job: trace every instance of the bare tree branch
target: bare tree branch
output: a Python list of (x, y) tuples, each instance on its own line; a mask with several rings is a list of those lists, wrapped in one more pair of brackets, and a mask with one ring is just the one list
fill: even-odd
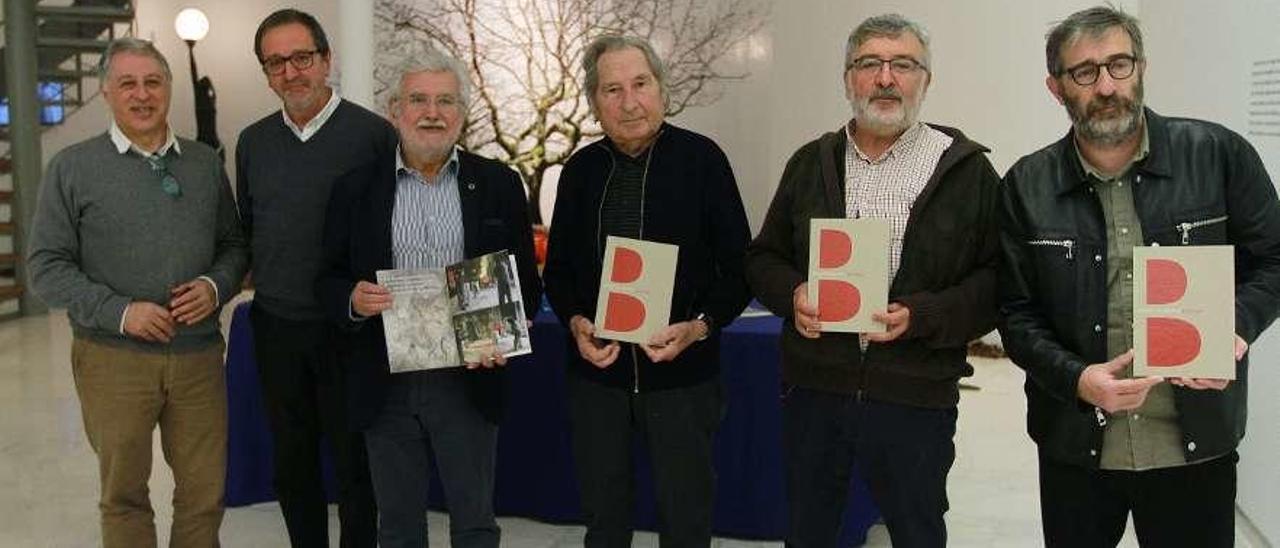
[(375, 91), (381, 104), (397, 84), (395, 71), (399, 60), (421, 54), (427, 47), (444, 51), (458, 58), (468, 69), (475, 86), (461, 145), (495, 157), (517, 169), (528, 188), (535, 223), (542, 220), (537, 206), (544, 175), (553, 166), (562, 165), (583, 142), (602, 135), (583, 95), (580, 65), (584, 47), (597, 36), (614, 33), (648, 38), (667, 65), (668, 116), (675, 116), (688, 108), (707, 105), (718, 99), (724, 83), (745, 78), (747, 73), (724, 72), (720, 65), (760, 29), (767, 15), (759, 0), (417, 0), (375, 0), (375, 30), (379, 55), (375, 69)]

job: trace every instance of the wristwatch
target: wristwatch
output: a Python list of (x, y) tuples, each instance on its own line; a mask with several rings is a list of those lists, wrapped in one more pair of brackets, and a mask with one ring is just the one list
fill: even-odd
[(714, 326), (712, 317), (704, 312), (705, 313), (699, 313), (694, 319), (694, 321), (702, 321), (706, 327), (706, 330), (696, 341), (704, 341), (709, 337)]

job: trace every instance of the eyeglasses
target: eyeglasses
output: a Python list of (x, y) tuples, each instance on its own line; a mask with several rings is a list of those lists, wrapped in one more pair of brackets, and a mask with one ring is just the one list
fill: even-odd
[(910, 74), (917, 70), (927, 70), (921, 62), (909, 57), (897, 57), (889, 59), (883, 59), (872, 56), (866, 56), (855, 59), (846, 66), (846, 70), (851, 69), (860, 74), (871, 74), (878, 73), (883, 65), (888, 65), (892, 73), (898, 75), (905, 75)]
[(1064, 73), (1069, 75), (1076, 84), (1082, 86), (1090, 86), (1096, 83), (1099, 77), (1102, 67), (1105, 67), (1111, 78), (1117, 80), (1125, 80), (1134, 74), (1138, 59), (1130, 55), (1118, 55), (1103, 63), (1085, 62), (1060, 72), (1059, 76)]
[(181, 188), (178, 181), (168, 168), (163, 156), (156, 154), (145, 157), (153, 173), (158, 174), (161, 178), (161, 188), (164, 193), (174, 198), (180, 197), (182, 194)]
[(315, 57), (319, 52), (318, 50), (308, 50), (304, 51), (297, 51), (288, 56), (271, 56), (262, 61), (263, 71), (270, 75), (279, 75), (284, 72), (286, 63), (292, 64), (295, 69), (299, 71), (305, 70), (311, 67), (314, 63)]
[(433, 97), (429, 95), (418, 93), (411, 93), (405, 96), (405, 101), (411, 106), (417, 108), (422, 108), (432, 103), (438, 109), (454, 108), (460, 106), (460, 97), (450, 94), (442, 94)]

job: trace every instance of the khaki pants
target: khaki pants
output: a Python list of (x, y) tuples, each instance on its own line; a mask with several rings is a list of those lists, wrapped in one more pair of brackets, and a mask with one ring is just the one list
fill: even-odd
[(152, 433), (159, 423), (164, 456), (173, 471), (175, 482), (170, 547), (216, 547), (223, 513), (222, 501), (225, 476), (227, 433), (227, 409), (222, 342), (208, 349), (185, 353), (148, 353), (75, 338), (72, 350), (73, 375), (81, 404), (87, 439), (98, 457), (101, 483), (100, 512), (104, 547), (155, 547), (157, 542), (148, 487), (152, 456)]

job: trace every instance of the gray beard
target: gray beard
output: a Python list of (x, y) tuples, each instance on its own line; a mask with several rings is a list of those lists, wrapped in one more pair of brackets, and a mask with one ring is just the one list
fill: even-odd
[(1078, 135), (1085, 141), (1102, 145), (1115, 145), (1125, 141), (1134, 135), (1140, 127), (1140, 122), (1141, 105), (1135, 105), (1136, 111), (1127, 112), (1125, 116), (1119, 118), (1104, 120), (1083, 120), (1078, 118), (1072, 113), (1074, 127)]
[(850, 101), (852, 106), (854, 119), (859, 130), (865, 130), (877, 135), (889, 135), (900, 134), (914, 125), (918, 115), (918, 110), (912, 108), (904, 101), (902, 105), (902, 115), (900, 119), (892, 121), (882, 119), (871, 114), (871, 109), (869, 101), (862, 101), (855, 99)]

